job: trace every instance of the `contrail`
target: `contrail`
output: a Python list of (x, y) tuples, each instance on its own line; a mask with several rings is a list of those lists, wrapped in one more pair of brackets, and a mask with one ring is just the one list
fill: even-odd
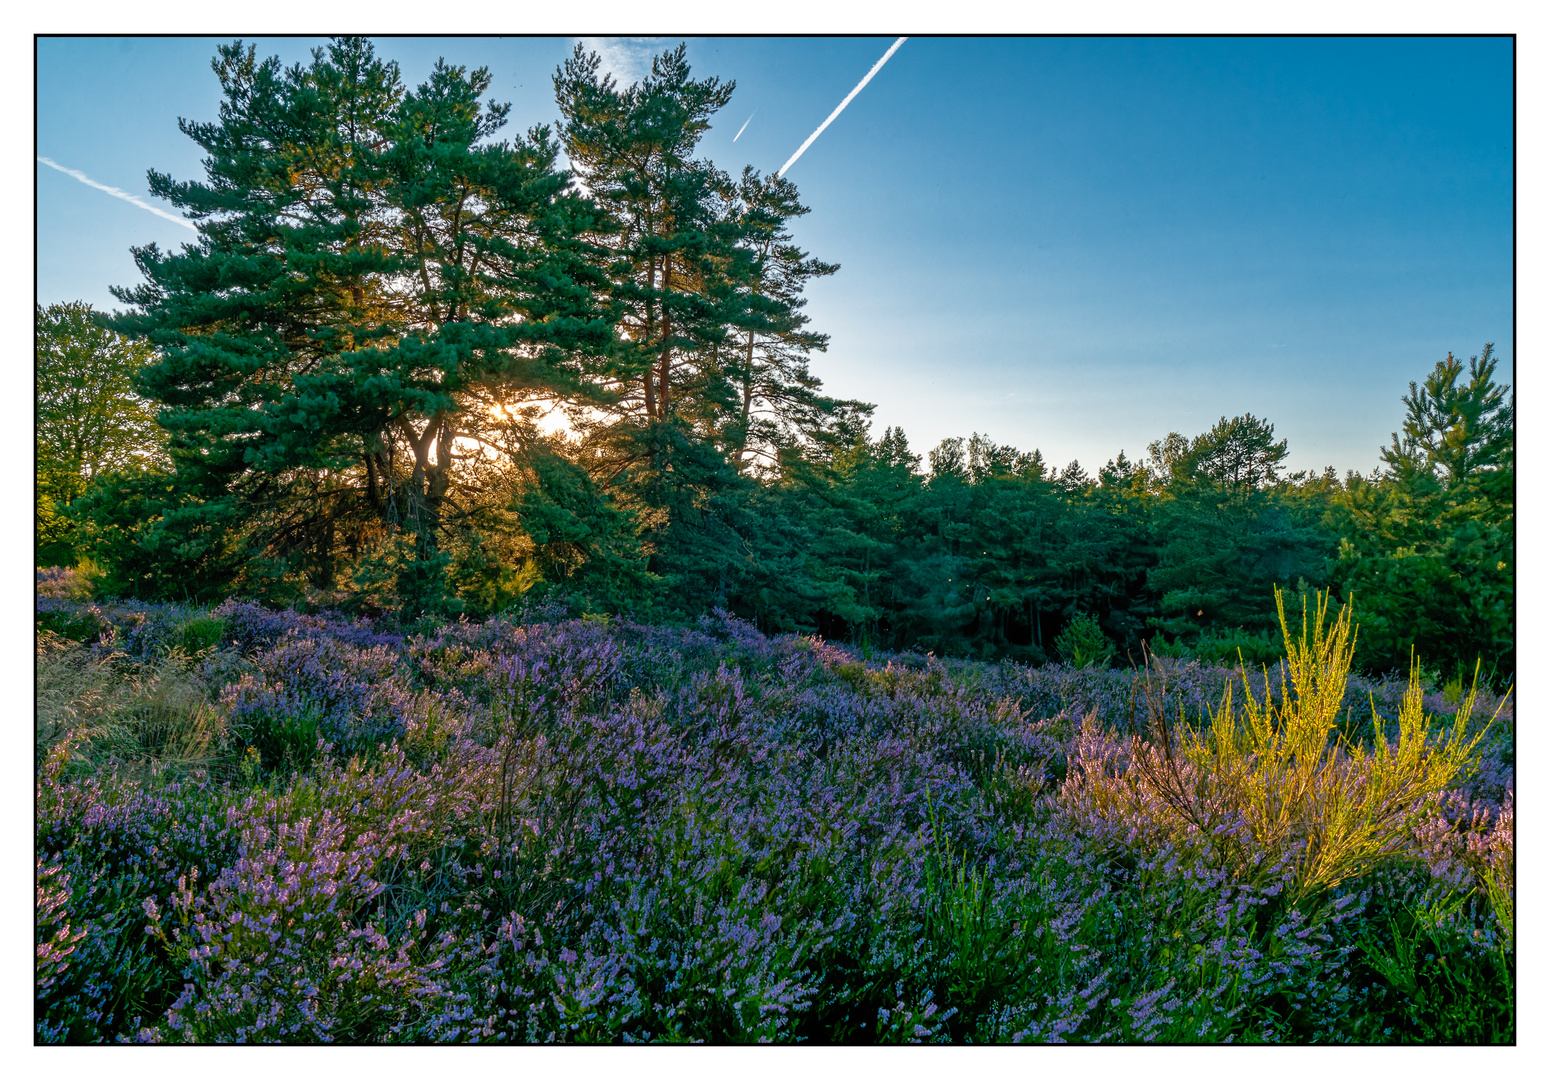
[(732, 141), (735, 143), (751, 121), (756, 112), (750, 116), (740, 128)]
[(780, 178), (800, 157), (805, 151), (865, 86), (895, 52), (908, 38), (901, 36), (896, 40), (879, 60), (819, 127), (807, 139), (775, 175)]
[(95, 181), (80, 171), (63, 166), (45, 156), (37, 156), (37, 161), (68, 175), (87, 185), (129, 202), (158, 216), (197, 232), (197, 227), (185, 219), (149, 204), (131, 193)]

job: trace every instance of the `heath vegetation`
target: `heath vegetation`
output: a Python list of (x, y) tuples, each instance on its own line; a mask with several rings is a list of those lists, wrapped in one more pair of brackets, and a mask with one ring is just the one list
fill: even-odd
[(197, 243), (134, 250), (142, 277), (110, 317), (79, 303), (37, 308), (37, 1039), (44, 1042), (1509, 1042), (1514, 1040), (1514, 407), (1490, 344), (1466, 363), (1448, 354), (1405, 396), (1406, 418), (1371, 475), (1289, 471), (1273, 423), (1245, 412), (1192, 437), (1174, 431), (1089, 473), (973, 434), (916, 455), (900, 429), (873, 430), (870, 404), (830, 397), (808, 365), (828, 344), (803, 314), (805, 285), (839, 270), (798, 247), (791, 232), (807, 209), (787, 178), (725, 173), (694, 155), (732, 83), (692, 76), (680, 46), (624, 88), (582, 47), (553, 74), (559, 121), (512, 136), (487, 72), (440, 64), (414, 89), (362, 39), (342, 38), (290, 69), (237, 43), (218, 50), (219, 116), (180, 124), (204, 153), (202, 179), (150, 174), (150, 188), (198, 226)]
[(307, 616), (230, 600), (212, 609), (60, 598), (39, 605), (85, 640), (40, 629), (38, 779), (38, 1038), (47, 1041), (821, 1041), (872, 1042), (1103, 1041), (1490, 1042), (1514, 1039), (1512, 702), (1481, 690), (1459, 698), (1409, 679), (1351, 676), (1348, 613), (1288, 623), (1284, 664), (1253, 672), (1156, 657), (1145, 670), (955, 661), (914, 653), (879, 655), (803, 636), (768, 637), (725, 613), (686, 629), (565, 616), (559, 608), (405, 633), (334, 615)]

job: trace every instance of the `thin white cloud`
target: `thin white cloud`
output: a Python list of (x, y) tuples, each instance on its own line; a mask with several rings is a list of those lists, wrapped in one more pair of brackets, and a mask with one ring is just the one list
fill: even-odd
[(161, 209), (122, 189), (99, 183), (80, 171), (63, 166), (45, 156), (38, 156), (36, 160), (89, 186), (126, 201), (134, 205), (191, 230), (197, 231), (197, 227), (186, 219)]
[(750, 116), (740, 128), (732, 140), (735, 143), (751, 121), (756, 112), (754, 114), (750, 114)]
[(807, 139), (777, 172), (776, 176), (780, 178), (799, 159), (806, 150), (860, 92), (900, 46), (906, 41), (908, 37), (900, 36), (890, 47), (881, 58), (823, 122)]
[(632, 38), (581, 38), (577, 40), (589, 51), (597, 53), (600, 58), (602, 74), (612, 74), (621, 87), (628, 87), (649, 74), (652, 56), (659, 50), (662, 39), (654, 37)]

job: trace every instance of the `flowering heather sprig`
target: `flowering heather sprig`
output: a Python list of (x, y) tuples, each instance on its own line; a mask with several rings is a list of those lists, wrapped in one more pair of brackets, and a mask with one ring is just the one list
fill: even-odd
[(479, 816), (474, 794), (438, 768), (426, 773), (414, 770), (395, 749), (374, 770), (325, 758), (314, 777), (296, 781), (284, 795), (253, 794), (233, 814), (242, 824), (236, 858), (203, 886), (197, 873), (180, 876), (166, 903), (175, 923), (166, 924), (154, 899), (146, 901), (148, 928), (185, 967), (189, 981), (169, 1010), (160, 1037), (199, 1041), (332, 1041), (361, 1022), (380, 1023), (390, 1034), (420, 1016), (422, 999), (438, 991), (437, 972), (457, 946), (456, 936), (431, 937), (422, 914), (391, 941), (374, 917), (358, 920), (386, 889), (381, 877), (435, 847)]
[(398, 648), (404, 640), (403, 635), (380, 629), (367, 618), (350, 619), (333, 613), (309, 615), (288, 611), (275, 611), (251, 602), (228, 600), (213, 609), (211, 615), (226, 622), (229, 642), (240, 651), (246, 653), (266, 649), (289, 637), (318, 640), (329, 639), (361, 649), (377, 647)]
[(36, 859), (36, 895), (35, 922), (37, 938), (36, 953), (36, 987), (40, 994), (48, 990), (69, 965), (69, 958), (87, 932), (85, 928), (72, 927), (68, 920), (68, 906), (70, 899), (70, 876), (57, 861), (46, 866), (41, 858)]
[(1513, 794), (1509, 789), (1490, 831), (1471, 834), (1468, 839), (1469, 857), (1477, 869), (1481, 889), (1485, 892), (1509, 950), (1513, 947), (1515, 936), (1515, 822)]
[(1498, 927), (1509, 948), (1515, 933), (1515, 820), (1513, 794), (1510, 786), (1501, 802), (1471, 798), (1464, 792), (1453, 792), (1440, 803), (1435, 814), (1416, 825), (1415, 833), (1416, 847), (1432, 878), (1453, 890), (1475, 891), (1489, 902)]

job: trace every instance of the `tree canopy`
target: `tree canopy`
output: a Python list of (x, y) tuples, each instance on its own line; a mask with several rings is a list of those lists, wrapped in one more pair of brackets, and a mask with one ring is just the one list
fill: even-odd
[(224, 95), (218, 123), (179, 122), (207, 153), (205, 180), (181, 182), (152, 172), (152, 190), (185, 210), (200, 228), (200, 241), (171, 254), (151, 246), (134, 252), (147, 283), (115, 294), (135, 309), (117, 324), (152, 341), (161, 358), (139, 377), (144, 392), (162, 403), (180, 492), (196, 496), (164, 514), (164, 529), (202, 535), (207, 546), (244, 522), (243, 562), (276, 577), (303, 568), (320, 589), (335, 586), (335, 546), (401, 559), (396, 575), (406, 602), (430, 608), (456, 607), (442, 592), (442, 530), (471, 512), (456, 464), (462, 440), (485, 446), (494, 407), (560, 394), (586, 399), (612, 348), (611, 319), (600, 303), (585, 234), (603, 227), (590, 202), (571, 194), (547, 129), (497, 142), (508, 107), (482, 102), (490, 73), (438, 64), (425, 85), (406, 91), (396, 65), (380, 60), (363, 39), (342, 39), (289, 70), (237, 44), (222, 47), (215, 66)]
[(1467, 678), (1477, 659), (1497, 674), (1514, 670), (1515, 491), (1513, 402), (1506, 388), (1494, 382), (1495, 352), (1489, 343), (1468, 365), (1468, 382), (1461, 382), (1466, 367), (1450, 354), (1438, 362), (1420, 387), (1411, 382), (1403, 428), (1381, 452), (1386, 468), (1379, 479), (1350, 478), (1338, 511), (1341, 547), (1332, 576), (1354, 600), (1363, 625), (1362, 659), (1384, 669), (1408, 664), (1411, 647), (1429, 664)]
[(163, 464), (162, 439), (151, 404), (133, 392), (135, 374), (155, 357), (150, 347), (109, 330), (89, 304), (78, 302), (35, 308), (35, 411), (36, 536), (39, 563), (74, 562), (74, 530), (60, 509), (81, 495), (92, 479), (114, 471), (137, 471)]
[(342, 38), (290, 68), (239, 43), (220, 47), (213, 65), (223, 97), (215, 120), (179, 122), (205, 153), (204, 176), (183, 181), (152, 171), (151, 189), (183, 210), (200, 236), (176, 251), (135, 249), (143, 282), (114, 292), (128, 306), (105, 327), (80, 305), (39, 313), (39, 522), (66, 503), (75, 543), (124, 595), (202, 598), (235, 592), (273, 602), (419, 617), (488, 613), (546, 600), (576, 610), (682, 622), (722, 608), (774, 630), (811, 631), (873, 645), (980, 657), (1138, 659), (1142, 647), (1204, 652), (1269, 638), (1273, 588), (1333, 587), (1357, 603), (1364, 663), (1379, 670), (1405, 665), (1412, 644), (1436, 666), (1484, 662), (1502, 676), (1513, 668), (1513, 412), (1490, 346), (1466, 364), (1449, 356), (1405, 397), (1407, 416), (1372, 477), (1287, 472), (1288, 444), (1270, 421), (1245, 412), (1194, 436), (1171, 431), (1135, 461), (1122, 451), (1093, 474), (972, 433), (916, 454), (900, 429), (873, 434), (870, 404), (828, 396), (812, 366), (829, 344), (805, 314), (807, 285), (838, 271), (795, 240), (806, 207), (792, 182), (748, 169), (733, 178), (700, 155), (701, 140), (735, 84), (692, 74), (683, 46), (656, 56), (646, 77), (623, 87), (581, 46), (553, 73), (559, 122), (509, 135), (507, 106), (489, 100), (490, 72), (440, 63), (414, 88), (362, 38)]

